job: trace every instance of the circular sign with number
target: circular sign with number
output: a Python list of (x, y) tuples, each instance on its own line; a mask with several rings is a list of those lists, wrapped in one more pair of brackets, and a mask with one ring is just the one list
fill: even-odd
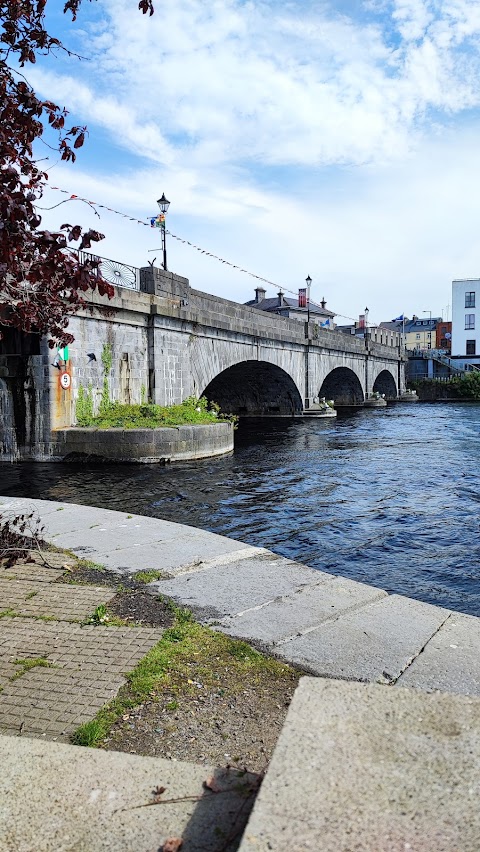
[(63, 372), (60, 376), (60, 383), (63, 389), (67, 389), (70, 387), (71, 383), (71, 377), (69, 373), (65, 372)]

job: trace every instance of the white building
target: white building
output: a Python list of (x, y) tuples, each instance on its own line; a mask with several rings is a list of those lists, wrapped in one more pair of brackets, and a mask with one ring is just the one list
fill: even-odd
[(476, 363), (478, 357), (480, 361), (480, 279), (460, 279), (452, 281), (452, 344), (451, 353), (452, 357), (463, 358)]

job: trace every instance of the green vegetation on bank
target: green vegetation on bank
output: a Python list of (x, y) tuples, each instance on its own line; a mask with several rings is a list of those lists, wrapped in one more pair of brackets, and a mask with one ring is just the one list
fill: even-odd
[(408, 381), (409, 388), (414, 389), (422, 400), (451, 399), (455, 399), (480, 400), (480, 371), (472, 371), (459, 376), (455, 376), (446, 381), (439, 379), (423, 379)]
[(76, 420), (78, 425), (82, 427), (137, 429), (142, 428), (154, 428), (195, 424), (207, 424), (231, 421), (236, 421), (234, 417), (220, 413), (219, 407), (214, 403), (210, 403), (203, 397), (199, 399), (192, 396), (179, 405), (162, 406), (149, 403), (128, 405), (115, 402), (106, 403), (103, 399), (98, 415), (93, 415), (93, 400), (80, 387), (76, 410)]
[(188, 609), (181, 609), (170, 603), (170, 607), (175, 615), (174, 624), (165, 631), (161, 639), (127, 676), (127, 685), (122, 688), (116, 698), (102, 708), (93, 720), (80, 726), (70, 739), (74, 744), (93, 747), (100, 745), (116, 721), (126, 712), (148, 700), (160, 699), (163, 692), (173, 697), (167, 708), (173, 712), (183, 700), (196, 696), (199, 681), (206, 688), (220, 688), (221, 668), (228, 670), (228, 692), (242, 692), (247, 681), (252, 686), (269, 678), (291, 684), (298, 680), (298, 674), (289, 666), (258, 652), (242, 641), (236, 640), (198, 624)]

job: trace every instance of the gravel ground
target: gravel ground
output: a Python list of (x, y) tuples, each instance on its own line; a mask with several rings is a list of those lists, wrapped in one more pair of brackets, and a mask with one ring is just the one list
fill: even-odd
[[(127, 713), (117, 721), (102, 744), (106, 749), (199, 763), (244, 767), (253, 772), (263, 772), (267, 767), (285, 719), (300, 673), (282, 664), (280, 674), (267, 668), (255, 668), (244, 676), (238, 670), (232, 657), (220, 655), (215, 649), (208, 648), (190, 662), (188, 676), (175, 680), (174, 688), (158, 692), (149, 700)], [(168, 627), (173, 623), (172, 611), (166, 603), (146, 592), (144, 585), (126, 577), (80, 563), (65, 580), (70, 581), (120, 587), (121, 591), (108, 603), (109, 612), (141, 626)]]
[(227, 671), (220, 673), (220, 686), (215, 690), (198, 687), (196, 694), (163, 694), (159, 700), (145, 703), (117, 722), (105, 744), (108, 749), (199, 763), (245, 767), (254, 772), (261, 772), (266, 769), (281, 730), (296, 684), (296, 676), (292, 676), (290, 683), (275, 683), (270, 677), (263, 683), (245, 684), (245, 688), (238, 692), (236, 680), (232, 689)]

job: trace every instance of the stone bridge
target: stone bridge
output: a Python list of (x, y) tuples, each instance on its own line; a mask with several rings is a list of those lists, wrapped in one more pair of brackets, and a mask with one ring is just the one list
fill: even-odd
[[(151, 266), (140, 270), (138, 291), (119, 286), (112, 301), (90, 293), (88, 307), (73, 318), (69, 327), (75, 337), (65, 362), (55, 357), (46, 340), (21, 340), (7, 328), (0, 344), (0, 415), (2, 427), (2, 458), (47, 456), (46, 443), (52, 430), (76, 424), (80, 395), (96, 410), (106, 389), (110, 400), (135, 403), (149, 399), (161, 405), (179, 403), (188, 397), (205, 395), (226, 411), (244, 416), (300, 416), (318, 396), (335, 400), (336, 407), (361, 405), (375, 390), (385, 394), (388, 399), (395, 399), (404, 389), (404, 365), (396, 339), (392, 336), (379, 342), (370, 336), (365, 340), (265, 312), (192, 289), (187, 279)], [(59, 378), (66, 372), (70, 377), (70, 386), (63, 387)], [(104, 354), (108, 349), (111, 366), (107, 369)]]
[(220, 404), (224, 410), (243, 415), (285, 415), (300, 414), (318, 397), (333, 398), (337, 406), (361, 405), (376, 390), (395, 400), (404, 389), (404, 366), (393, 336), (390, 345), (351, 337), (339, 332), (323, 329), (314, 323), (308, 324), (264, 312), (191, 289), (187, 280), (161, 270), (148, 268), (141, 271), (141, 289), (153, 297), (150, 342), (155, 355), (151, 359), (151, 396), (160, 404), (178, 402), (190, 395), (204, 395)]

